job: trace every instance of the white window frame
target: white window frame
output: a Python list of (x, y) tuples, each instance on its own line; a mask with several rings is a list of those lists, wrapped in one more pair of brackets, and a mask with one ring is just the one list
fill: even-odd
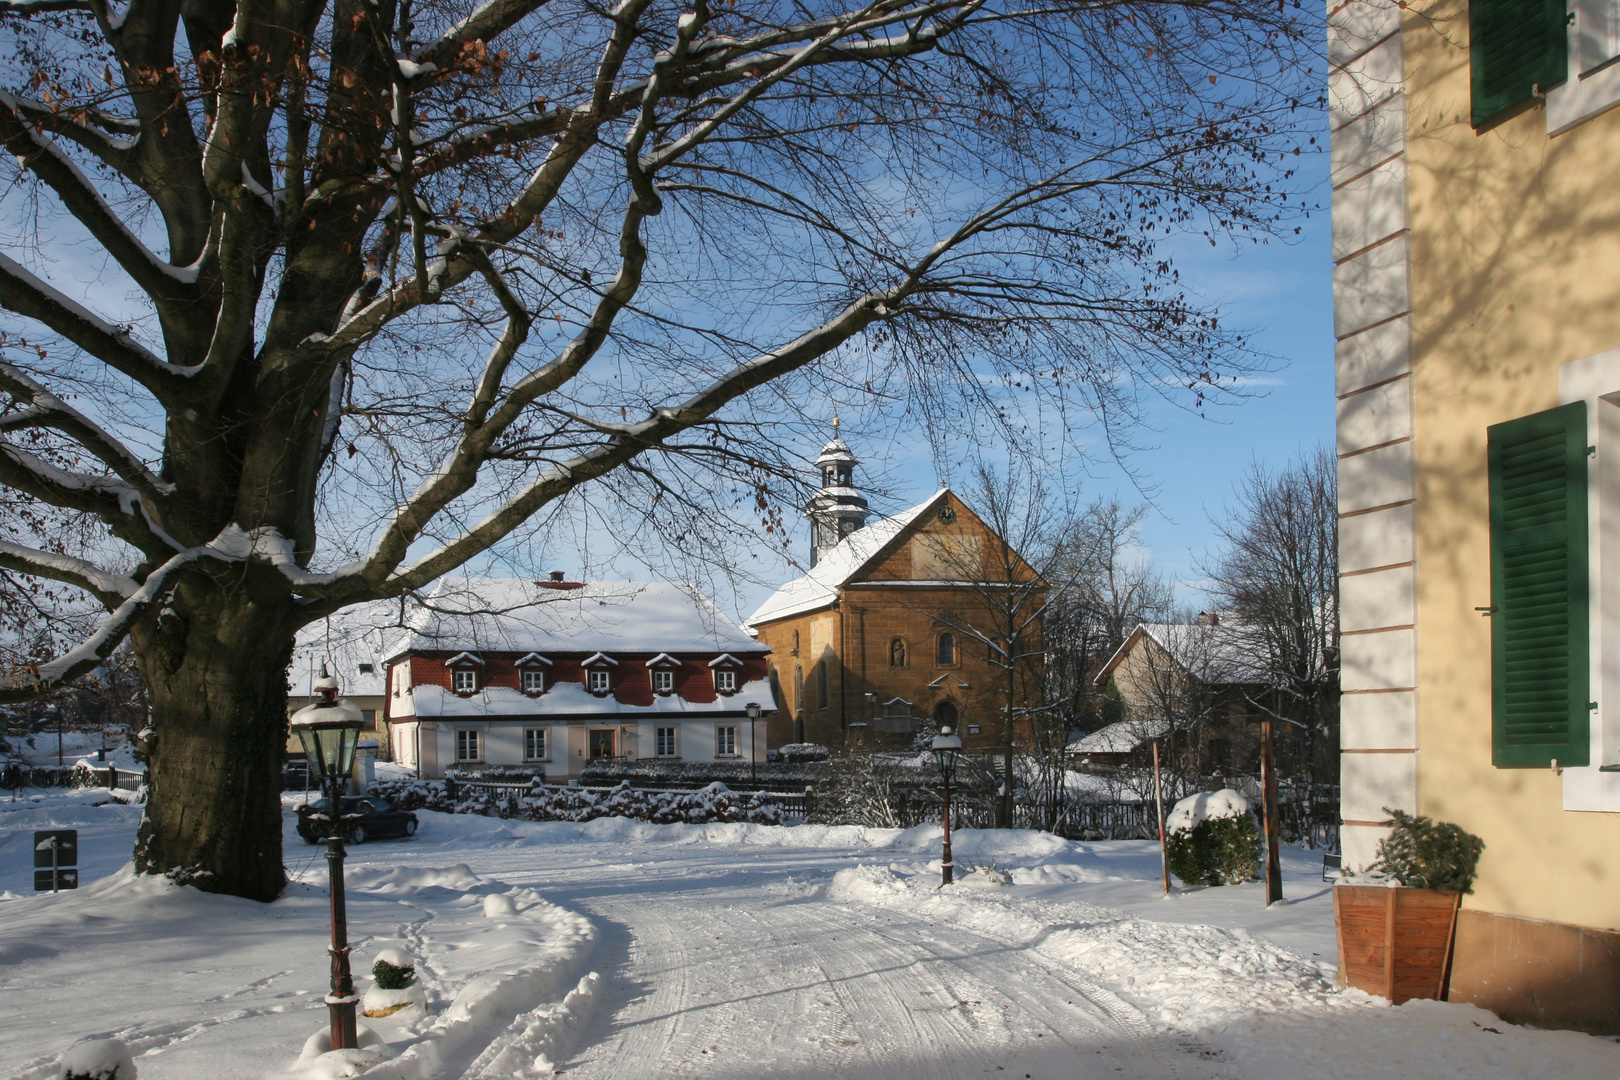
[(520, 688), (524, 693), (533, 694), (543, 694), (545, 690), (545, 674), (543, 670), (531, 667), (526, 667), (520, 670)]
[(652, 689), (657, 694), (666, 695), (674, 692), (674, 673), (672, 669), (664, 668), (654, 668), (651, 673)]
[(717, 725), (715, 729), (715, 740), (716, 749), (715, 754), (716, 758), (741, 756), (737, 746), (737, 739), (738, 727), (734, 725)]
[[(474, 693), (479, 689), (476, 668), (463, 666), (451, 668), (451, 688), (454, 693)], [(466, 685), (461, 685), (465, 679)]]
[(611, 692), (611, 673), (604, 668), (589, 668), (587, 672), (587, 689), (594, 694), (605, 694)]
[(476, 728), (456, 728), (455, 733), (455, 759), (457, 763), (478, 763), (484, 760), (484, 750), (482, 732)]
[[(655, 726), (655, 757), (665, 759), (674, 759), (679, 757), (679, 726)], [(665, 749), (665, 733), (667, 733), (668, 749)]]
[(1620, 3), (1615, 0), (1573, 0), (1571, 7), (1574, 18), (1567, 31), (1568, 68), (1564, 83), (1548, 91), (1546, 98), (1546, 122), (1549, 136), (1558, 135), (1620, 104), (1620, 46)]
[(718, 693), (734, 693), (737, 689), (736, 671), (728, 667), (715, 668), (715, 685)]
[(1598, 449), (1595, 461), (1589, 458), (1588, 478), (1589, 690), (1598, 707), (1589, 724), (1589, 766), (1562, 768), (1564, 810), (1620, 813), (1620, 772), (1601, 772), (1600, 765), (1620, 764), (1620, 348), (1562, 364), (1559, 373), (1559, 403), (1587, 402), (1587, 445)]
[[(549, 727), (529, 727), (522, 730), (524, 761), (529, 762), (537, 762), (550, 761), (550, 751), (551, 741), (549, 737)], [(541, 753), (537, 755), (532, 753), (532, 745), (536, 735), (540, 744)]]

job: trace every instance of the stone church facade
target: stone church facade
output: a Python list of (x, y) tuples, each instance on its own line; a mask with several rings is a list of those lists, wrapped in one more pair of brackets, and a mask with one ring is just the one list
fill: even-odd
[[(771, 652), (771, 672), (781, 709), (769, 719), (768, 745), (810, 741), (837, 749), (857, 743), (877, 747), (905, 747), (924, 729), (947, 723), (961, 733), (967, 746), (988, 747), (1004, 744), (1005, 675), (988, 662), (986, 645), (975, 635), (996, 624), (995, 577), (1004, 546), (991, 528), (953, 492), (945, 488), (904, 512), (874, 521), (852, 479), (856, 460), (842, 439), (834, 437), (815, 461), (823, 484), (806, 509), (812, 525), (811, 570), (783, 586), (745, 622)], [(1035, 581), (1032, 571), (1013, 555), (1023, 582)]]

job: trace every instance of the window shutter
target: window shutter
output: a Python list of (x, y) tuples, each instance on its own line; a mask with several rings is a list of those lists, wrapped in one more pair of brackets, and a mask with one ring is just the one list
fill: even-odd
[(1579, 401), (1488, 428), (1492, 581), (1493, 763), (1500, 768), (1548, 768), (1552, 758), (1567, 766), (1588, 765), (1589, 684), (1586, 406)]
[(1472, 84), (1472, 123), (1476, 128), (1530, 96), (1537, 85), (1543, 93), (1567, 79), (1566, 0), (1472, 0), (1469, 7)]

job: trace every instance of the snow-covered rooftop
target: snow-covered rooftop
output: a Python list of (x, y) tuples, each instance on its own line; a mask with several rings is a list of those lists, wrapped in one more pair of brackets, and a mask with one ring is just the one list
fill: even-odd
[(947, 493), (943, 488), (922, 503), (896, 515), (878, 520), (846, 536), (824, 554), (809, 572), (784, 584), (744, 622), (746, 626), (755, 627), (765, 622), (817, 609), (836, 601), (839, 588), (858, 573), (892, 540), (907, 526), (920, 517)]
[(384, 656), (389, 659), (408, 651), (461, 650), (547, 654), (561, 652), (721, 652), (757, 654), (768, 650), (726, 617), (706, 596), (689, 586), (662, 582), (586, 582), (575, 588), (551, 588), (523, 579), (459, 578), (442, 580), (421, 604), (413, 605), (406, 631), (393, 639)]
[(290, 692), (295, 697), (309, 695), (323, 663), (329, 664), (344, 696), (379, 696), (385, 694), (385, 648), (402, 634), (402, 605), (398, 599), (359, 604), (303, 628), (296, 635), (293, 661), (289, 675)]
[(1163, 736), (1170, 728), (1169, 721), (1162, 719), (1134, 719), (1117, 722), (1072, 742), (1066, 747), (1070, 754), (1118, 754), (1129, 753), (1145, 743)]
[(1212, 625), (1193, 623), (1140, 623), (1099, 672), (1096, 681), (1100, 686), (1143, 637), (1150, 638), (1186, 672), (1206, 684), (1230, 684), (1263, 682), (1265, 678), (1263, 647), (1252, 626), (1229, 620)]

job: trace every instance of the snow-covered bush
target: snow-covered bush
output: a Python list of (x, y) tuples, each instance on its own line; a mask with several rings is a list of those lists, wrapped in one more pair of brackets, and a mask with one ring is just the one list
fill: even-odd
[(1166, 819), (1167, 860), (1170, 870), (1187, 885), (1219, 886), (1246, 882), (1257, 875), (1260, 857), (1260, 836), (1248, 800), (1234, 790), (1224, 789), (1218, 792), (1197, 794), (1178, 801)]
[(397, 949), (387, 949), (378, 955), (373, 965), (372, 972), (373, 979), (378, 987), (385, 990), (400, 990), (410, 985), (415, 977), (415, 966), (408, 955)]
[(1385, 807), (1385, 812), (1391, 815), (1392, 832), (1378, 844), (1376, 860), (1367, 868), (1370, 874), (1394, 879), (1402, 886), (1471, 893), (1478, 862), (1484, 848), (1484, 840), (1451, 823), (1437, 822), (1426, 816), (1414, 816)]
[(569, 787), (552, 787), (533, 781), (526, 791), (498, 790), (457, 783), (452, 798), (450, 786), (443, 781), (406, 780), (377, 783), (369, 789), (402, 810), (428, 809), (436, 811), (538, 821), (583, 822), (605, 817), (621, 817), (657, 823), (730, 823), (780, 824), (784, 815), (767, 793), (736, 793), (718, 782), (692, 792), (649, 791), (621, 783), (607, 793)]
[(137, 1072), (131, 1053), (124, 1043), (115, 1039), (84, 1041), (69, 1049), (61, 1060), (60, 1080), (136, 1080)]
[(414, 961), (410, 955), (397, 948), (384, 948), (375, 957), (372, 969), (373, 985), (366, 990), (362, 1003), (363, 1015), (374, 1019), (390, 1016), (412, 1006), (425, 1008), (426, 1000), (424, 991), (417, 979)]

